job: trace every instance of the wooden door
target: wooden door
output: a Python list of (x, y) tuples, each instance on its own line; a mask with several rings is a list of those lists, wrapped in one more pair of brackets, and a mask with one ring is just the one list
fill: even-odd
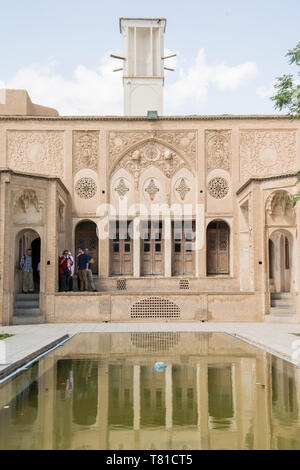
[(129, 232), (129, 222), (125, 221), (119, 221), (111, 223), (110, 234), (111, 232), (110, 249), (110, 271), (112, 276), (129, 276), (133, 274), (133, 254), (132, 256), (133, 246), (132, 239)]
[(141, 222), (141, 273), (143, 276), (154, 275), (163, 275), (164, 271), (164, 246), (163, 233), (162, 222), (156, 221), (150, 222)]
[(173, 276), (188, 275), (194, 275), (195, 253), (193, 249), (193, 243), (195, 235), (195, 221), (174, 221), (173, 224)]
[(207, 232), (207, 274), (229, 274), (229, 229), (226, 223), (222, 222), (213, 222), (208, 225)]
[(89, 255), (93, 257), (94, 261), (91, 265), (93, 274), (98, 274), (98, 237), (96, 231), (96, 224), (93, 222), (80, 222), (76, 228), (75, 237), (75, 252), (75, 256), (78, 252), (78, 248), (88, 248), (89, 252)]

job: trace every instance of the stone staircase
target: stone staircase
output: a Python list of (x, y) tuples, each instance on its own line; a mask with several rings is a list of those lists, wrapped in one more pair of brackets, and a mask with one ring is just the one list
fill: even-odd
[(15, 297), (14, 309), (13, 322), (14, 325), (27, 324), (33, 324), (44, 323), (44, 316), (40, 314), (39, 301), (39, 294), (31, 293), (26, 294), (16, 294)]
[(270, 315), (265, 315), (265, 322), (288, 323), (296, 323), (297, 319), (294, 302), (290, 293), (286, 292), (282, 293), (271, 293), (271, 302)]

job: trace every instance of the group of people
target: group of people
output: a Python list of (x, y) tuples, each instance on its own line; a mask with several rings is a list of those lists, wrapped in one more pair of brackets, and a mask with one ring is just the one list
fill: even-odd
[[(79, 247), (75, 262), (70, 250), (64, 250), (62, 256), (59, 257), (59, 291), (64, 292), (73, 291), (74, 286), (73, 283), (73, 279), (76, 267), (77, 281), (77, 287), (78, 291), (98, 291), (95, 287), (92, 271), (92, 265), (94, 262), (93, 256), (89, 255), (88, 248), (83, 249)], [(35, 286), (33, 274), (32, 259), (32, 249), (27, 249), (25, 254), (21, 257), (20, 264), (20, 269), (23, 275), (22, 288), (23, 293), (35, 293)], [(40, 265), (40, 261), (36, 267), (38, 280), (39, 282)]]
[(83, 249), (79, 247), (76, 259), (76, 264), (73, 257), (69, 250), (64, 250), (62, 256), (59, 257), (59, 290), (65, 292), (69, 291), (73, 291), (73, 280), (75, 269), (76, 268), (77, 279), (77, 283), (78, 291), (97, 291), (94, 283), (92, 271), (92, 265), (94, 262), (93, 256), (89, 255), (88, 248)]

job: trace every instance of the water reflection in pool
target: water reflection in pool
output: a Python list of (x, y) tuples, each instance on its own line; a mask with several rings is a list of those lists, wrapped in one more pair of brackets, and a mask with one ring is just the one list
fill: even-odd
[[(286, 362), (225, 334), (215, 333), (143, 333), (101, 334), (79, 334), (0, 388), (0, 449), (245, 449), (300, 449), (300, 370)], [(167, 366), (165, 370), (157, 371), (153, 366), (158, 361), (164, 361)]]

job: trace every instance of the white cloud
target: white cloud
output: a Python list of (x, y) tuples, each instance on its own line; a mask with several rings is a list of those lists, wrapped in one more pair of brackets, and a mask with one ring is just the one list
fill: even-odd
[(37, 66), (33, 65), (20, 69), (16, 75), (6, 83), (6, 88), (19, 88), (27, 90), (33, 102), (58, 109), (61, 114), (77, 115), (84, 114), (98, 115), (109, 114), (122, 114), (123, 109), (122, 102), (123, 97), (122, 82), (120, 74), (112, 71), (115, 66), (114, 61), (108, 57), (104, 57), (101, 61), (101, 64), (94, 70), (81, 65), (77, 66), (71, 79), (66, 79), (61, 75), (55, 72), (56, 63), (52, 60), (44, 66)]
[(186, 71), (181, 68), (179, 70), (179, 80), (166, 87), (166, 107), (172, 111), (176, 111), (189, 103), (200, 103), (208, 100), (208, 94), (209, 86), (213, 86), (217, 89), (223, 91), (232, 90), (238, 87), (242, 84), (256, 76), (258, 72), (257, 65), (253, 62), (247, 62), (231, 67), (225, 64), (210, 65), (206, 63), (206, 59), (204, 49), (200, 49), (193, 65), (189, 67)]
[[(122, 72), (113, 73), (113, 69), (119, 67), (119, 63), (105, 55), (97, 68), (92, 69), (82, 65), (78, 65), (70, 79), (66, 79), (56, 71), (57, 65), (54, 59), (50, 59), (44, 66), (30, 65), (19, 70), (16, 75), (5, 84), (7, 88), (18, 88), (27, 90), (33, 102), (56, 108), (60, 114), (75, 115), (84, 115), (123, 114), (123, 99)], [(179, 67), (175, 81), (168, 85), (168, 78), (165, 87), (165, 113), (179, 113), (191, 105), (200, 103), (208, 99), (208, 91), (210, 86), (222, 91), (234, 89), (257, 75), (257, 65), (253, 62), (246, 62), (232, 67), (225, 64), (210, 65), (206, 63), (204, 49), (200, 49), (194, 62), (190, 67)], [(176, 58), (165, 60), (165, 66), (172, 68), (176, 67)], [(186, 62), (178, 53), (178, 62), (184, 63)], [(165, 55), (171, 54), (171, 50), (165, 49)]]

